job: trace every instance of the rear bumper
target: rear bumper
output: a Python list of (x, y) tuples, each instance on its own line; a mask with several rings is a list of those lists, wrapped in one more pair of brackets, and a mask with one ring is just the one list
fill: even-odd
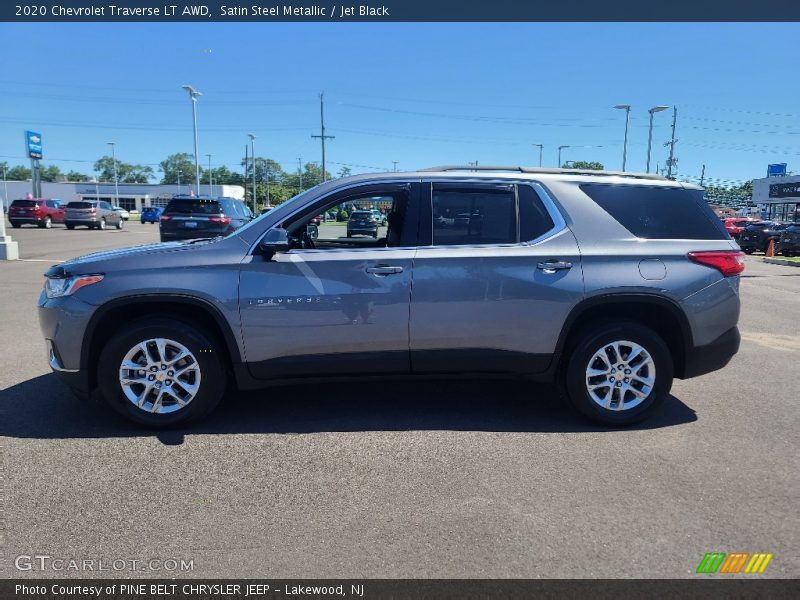
[(24, 216), (10, 215), (8, 218), (10, 222), (22, 224), (37, 224), (43, 222), (45, 217), (43, 216), (40, 218), (28, 216)]
[(702, 375), (723, 368), (739, 350), (741, 336), (738, 327), (733, 327), (708, 344), (697, 346), (688, 351), (686, 355), (684, 370), (681, 378), (686, 379)]

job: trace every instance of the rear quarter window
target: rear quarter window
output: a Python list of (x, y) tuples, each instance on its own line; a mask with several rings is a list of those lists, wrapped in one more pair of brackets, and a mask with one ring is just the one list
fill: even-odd
[(636, 185), (584, 184), (580, 186), (582, 191), (636, 237), (647, 239), (678, 239), (721, 240), (729, 237), (722, 224), (704, 200), (702, 191), (673, 187), (652, 187)]

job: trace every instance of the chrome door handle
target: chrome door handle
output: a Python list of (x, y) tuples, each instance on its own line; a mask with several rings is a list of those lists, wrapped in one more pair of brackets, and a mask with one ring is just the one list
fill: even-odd
[(377, 275), (385, 275), (403, 273), (403, 267), (397, 266), (378, 265), (373, 267), (367, 267), (365, 272)]
[(554, 273), (558, 270), (566, 270), (572, 268), (572, 263), (567, 261), (550, 260), (538, 263), (537, 268), (544, 271), (546, 273)]

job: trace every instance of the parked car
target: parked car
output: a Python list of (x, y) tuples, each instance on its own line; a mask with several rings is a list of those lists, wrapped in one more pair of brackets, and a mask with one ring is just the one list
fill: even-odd
[(119, 213), (122, 218), (124, 221), (128, 221), (130, 217), (130, 215), (129, 211), (128, 211), (122, 207), (118, 206), (114, 206), (112, 207), (115, 212)]
[(747, 225), (739, 235), (738, 243), (740, 247), (745, 253), (750, 254), (756, 251), (761, 251), (766, 252), (771, 241), (778, 242), (781, 232), (789, 225), (781, 223), (769, 221), (758, 221)]
[(87, 200), (82, 201), (75, 201), (69, 202), (66, 206), (64, 220), (67, 229), (72, 230), (77, 226), (85, 226), (91, 229), (105, 230), (109, 226), (115, 226), (118, 230), (123, 228), (124, 222), (120, 214), (113, 209), (110, 203), (105, 201)]
[(378, 224), (382, 226), (385, 226), (387, 222), (387, 218), (385, 214), (381, 213), (379, 209), (372, 209), (371, 211)]
[[(745, 257), (703, 199), (703, 189), (654, 175), (517, 167), (487, 171), (467, 166), (438, 168), (409, 174), (366, 174), (329, 181), (286, 202), (222, 239), (158, 244), (91, 254), (49, 268), (39, 302), (39, 320), (52, 369), (80, 394), (99, 398), (133, 421), (158, 429), (205, 417), (218, 403), (229, 385), (250, 390), (282, 382), (322, 378), (362, 381), (365, 375), (501, 374), (557, 383), (572, 406), (591, 419), (613, 427), (630, 424), (651, 416), (669, 395), (674, 377), (691, 378), (724, 367), (739, 348), (739, 280)], [(305, 234), (312, 218), (328, 208), (377, 196), (392, 199), (387, 237), (379, 239), (313, 239)], [(222, 201), (190, 199), (164, 214), (208, 225), (226, 209)], [(470, 227), (440, 226), (432, 215), (470, 214)]]
[(378, 222), (371, 210), (355, 210), (350, 215), (347, 222), (346, 231), (347, 238), (356, 235), (368, 235), (377, 238), (378, 230)]
[(751, 223), (759, 221), (759, 219), (751, 218), (745, 218), (738, 217), (734, 218), (728, 218), (724, 219), (724, 225), (726, 230), (733, 239), (738, 239), (738, 238), (745, 226)]
[(51, 228), (54, 223), (64, 223), (64, 208), (61, 200), (57, 199), (51, 199), (40, 198), (36, 199), (18, 199), (11, 202), (8, 211), (8, 218), (13, 228), (18, 228), (25, 224), (29, 224), (36, 225), (41, 228)]
[(776, 254), (781, 254), (788, 257), (800, 255), (800, 223), (789, 223), (780, 233), (779, 240), (776, 242), (775, 249)]
[(158, 223), (163, 210), (161, 207), (152, 206), (148, 207), (145, 207), (142, 209), (140, 217), (141, 223)]
[(228, 235), (253, 219), (252, 213), (243, 201), (231, 198), (204, 196), (175, 196), (168, 204), (160, 217), (160, 238), (162, 242), (188, 239), (211, 238)]

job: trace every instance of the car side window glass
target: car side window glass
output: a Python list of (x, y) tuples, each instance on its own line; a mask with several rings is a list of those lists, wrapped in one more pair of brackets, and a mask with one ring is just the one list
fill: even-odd
[(448, 190), (434, 188), (432, 198), (433, 222), (433, 246), (460, 245), (507, 244), (517, 243), (517, 212), (516, 201), (513, 189), (493, 190), (470, 189)]
[(111, 205), (106, 202), (101, 202), (101, 208), (107, 210), (112, 210), (112, 209)]
[(531, 241), (540, 237), (554, 227), (554, 223), (546, 209), (541, 199), (534, 189), (528, 185), (518, 185), (520, 231), (520, 241)]

